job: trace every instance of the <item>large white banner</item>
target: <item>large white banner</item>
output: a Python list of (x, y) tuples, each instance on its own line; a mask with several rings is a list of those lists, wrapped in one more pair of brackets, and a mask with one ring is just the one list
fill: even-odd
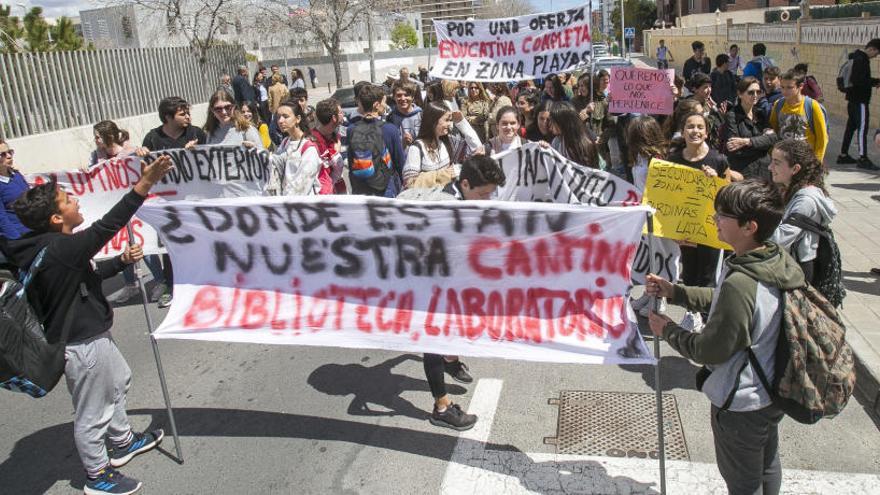
[[(629, 206), (641, 204), (641, 196), (634, 185), (610, 173), (581, 165), (567, 159), (551, 148), (545, 148), (536, 143), (529, 143), (520, 148), (508, 150), (492, 156), (502, 165), (507, 183), (496, 192), (499, 199), (518, 201), (531, 201), (602, 206)], [(644, 285), (647, 272), (656, 274), (667, 280), (676, 281), (679, 275), (680, 248), (676, 242), (665, 238), (654, 237), (652, 246), (648, 247), (648, 236), (643, 236), (633, 263), (633, 282)], [(650, 256), (652, 248), (654, 254), (652, 261)]]
[[(269, 178), (269, 152), (228, 146), (200, 146), (190, 150), (179, 149), (156, 152), (145, 160), (151, 160), (160, 155), (170, 155), (176, 167), (152, 189), (152, 196), (169, 200), (253, 196), (265, 195)], [(27, 182), (34, 185), (54, 180), (70, 194), (78, 199), (84, 220), (79, 229), (86, 228), (99, 219), (131, 189), (141, 176), (141, 158), (131, 155), (101, 162), (85, 171), (80, 169), (49, 173), (27, 175)], [(130, 223), (134, 236), (131, 242), (142, 245), (146, 254), (154, 254), (160, 251), (157, 233), (136, 216)], [(130, 240), (127, 229), (122, 229), (104, 248), (96, 258), (101, 259), (116, 256), (123, 252)]]
[(634, 185), (610, 173), (578, 164), (564, 157), (552, 148), (545, 148), (536, 143), (529, 143), (520, 148), (512, 149), (493, 156), (500, 164), (504, 171), (506, 179), (505, 186), (498, 188), (497, 197), (502, 200), (523, 201), (531, 201), (599, 206), (631, 206), (641, 204), (641, 196)]
[(640, 206), (598, 208), (576, 205), (504, 202), (413, 202), (356, 196), (291, 198), (277, 197), (149, 203), (138, 214), (161, 234), (175, 266), (175, 297), (171, 309), (154, 335), (159, 338), (383, 349), (569, 363), (654, 363), (629, 317), (626, 299), (633, 262), (648, 208)]
[(431, 73), (434, 78), (487, 82), (503, 82), (545, 77), (549, 75), (573, 70), (591, 58), (590, 15), (586, 6), (556, 12), (528, 15), (519, 17), (485, 20), (443, 20), (434, 23), (438, 46), (438, 56)]

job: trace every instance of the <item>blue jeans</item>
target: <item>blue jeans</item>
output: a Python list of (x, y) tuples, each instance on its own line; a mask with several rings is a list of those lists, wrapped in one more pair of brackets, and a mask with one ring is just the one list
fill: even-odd
[[(155, 281), (161, 283), (165, 283), (165, 278), (163, 272), (161, 263), (158, 255), (148, 255), (143, 258)], [(133, 265), (127, 265), (123, 271), (123, 276), (127, 285), (133, 285), (136, 283), (136, 279)]]

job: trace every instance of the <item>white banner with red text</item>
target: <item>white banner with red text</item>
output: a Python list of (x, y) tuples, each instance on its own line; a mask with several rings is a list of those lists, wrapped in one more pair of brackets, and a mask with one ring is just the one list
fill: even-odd
[(293, 198), (271, 197), (146, 204), (138, 215), (160, 232), (175, 267), (175, 299), (155, 337), (215, 341), (364, 348), (570, 363), (654, 363), (632, 320), (626, 294), (630, 285), (631, 267), (648, 209), (642, 206), (596, 208), (578, 205), (484, 201), (411, 202), (359, 196)]
[[(554, 149), (542, 147), (537, 143), (528, 143), (520, 148), (512, 149), (493, 155), (505, 172), (506, 184), (498, 188), (496, 194), (499, 199), (517, 201), (531, 201), (598, 206), (629, 206), (641, 204), (641, 195), (634, 185), (608, 172), (583, 166), (564, 157)], [(644, 235), (640, 243), (633, 266), (632, 276), (635, 283), (644, 284), (646, 274), (650, 272), (672, 281), (677, 280), (679, 275), (680, 248), (676, 242), (665, 238), (654, 237), (652, 246), (648, 247), (648, 236)], [(650, 254), (653, 249), (653, 262)]]
[(546, 77), (552, 74), (572, 71), (586, 63), (592, 55), (589, 8), (585, 5), (562, 11), (488, 20), (442, 20), (434, 23), (437, 40), (437, 58), (432, 69), (431, 76), (436, 78), (483, 82), (504, 82)]
[[(269, 152), (230, 146), (200, 146), (190, 150), (178, 149), (155, 152), (143, 160), (150, 161), (160, 155), (170, 155), (175, 166), (162, 182), (153, 187), (150, 196), (170, 200), (254, 196), (265, 196), (269, 178)], [(28, 183), (34, 185), (54, 180), (70, 194), (77, 198), (84, 221), (79, 229), (86, 228), (106, 214), (134, 185), (141, 177), (141, 158), (131, 155), (100, 162), (86, 170), (79, 169), (41, 174), (32, 174), (27, 176)], [(136, 217), (130, 222), (134, 236), (133, 242), (142, 245), (146, 254), (154, 254), (161, 251), (155, 230)], [(122, 229), (95, 258), (102, 259), (120, 255), (129, 243), (128, 229)]]

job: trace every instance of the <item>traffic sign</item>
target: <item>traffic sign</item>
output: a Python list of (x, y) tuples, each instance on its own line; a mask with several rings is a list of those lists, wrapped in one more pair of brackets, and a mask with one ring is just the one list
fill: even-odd
[(634, 39), (635, 37), (635, 27), (625, 27), (624, 32), (625, 38), (630, 39)]

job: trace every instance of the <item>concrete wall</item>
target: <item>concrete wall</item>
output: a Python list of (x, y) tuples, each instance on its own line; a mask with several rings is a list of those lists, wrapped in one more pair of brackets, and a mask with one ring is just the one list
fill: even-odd
[[(28, 136), (9, 140), (9, 146), (15, 150), (15, 164), (23, 173), (59, 171), (78, 168), (88, 164), (89, 156), (95, 147), (92, 126), (88, 125), (49, 133)], [(156, 112), (114, 120), (119, 127), (128, 131), (133, 143), (140, 144), (148, 131), (160, 125), (158, 114)], [(201, 126), (207, 117), (207, 103), (192, 105), (193, 124)]]
[[(735, 23), (764, 23), (764, 13), (766, 9), (759, 9), (749, 8), (751, 9), (733, 11), (721, 12), (717, 19), (715, 13), (706, 13), (686, 15), (681, 17), (681, 27), (690, 27), (714, 25), (720, 18), (720, 23), (725, 24), (729, 18)], [(734, 6), (729, 5), (728, 9)], [(738, 3), (743, 0), (738, 0)]]
[[(808, 63), (810, 74), (817, 78), (825, 97), (824, 105), (830, 114), (843, 118), (847, 116), (845, 96), (836, 89), (836, 78), (840, 67), (846, 59), (847, 54), (865, 45), (875, 34), (861, 30), (869, 23), (861, 19), (836, 20), (833, 25), (827, 25), (829, 30), (836, 30), (829, 35), (829, 42), (823, 43), (760, 41), (767, 46), (767, 53), (783, 71), (792, 68), (797, 63)], [(663, 39), (675, 58), (674, 66), (678, 72), (692, 52), (690, 45), (693, 41), (699, 40), (706, 44), (706, 54), (714, 61), (715, 54), (726, 53), (731, 43), (738, 44), (745, 59), (751, 60), (751, 47), (757, 41), (751, 41), (770, 26), (749, 25), (747, 31), (756, 33), (744, 42), (741, 36), (734, 36), (729, 40), (727, 28), (719, 30), (719, 35), (693, 33), (693, 28), (682, 30), (672, 29), (646, 31), (645, 40), (648, 47), (645, 53), (655, 54), (659, 39)], [(880, 96), (875, 95), (871, 103), (869, 124), (876, 128), (880, 122)], [(880, 57), (871, 60), (872, 73), (875, 78), (880, 74)], [(806, 22), (802, 26), (824, 29), (825, 25)], [(857, 28), (847, 31), (845, 24), (851, 24)], [(729, 32), (733, 35), (739, 27), (734, 25)], [(872, 19), (871, 27), (877, 21)], [(798, 35), (796, 40), (801, 40), (802, 36)], [(682, 31), (688, 34), (680, 35)]]
[[(385, 73), (391, 70), (398, 70), (403, 67), (409, 68), (411, 73), (416, 73), (419, 64), (429, 68), (429, 49), (410, 49), (375, 53), (375, 60), (376, 82), (381, 84), (385, 79)], [(332, 61), (328, 55), (323, 57), (293, 58), (287, 60), (287, 65), (290, 69), (300, 68), (307, 77), (307, 66), (315, 67), (320, 84), (325, 87), (329, 83), (335, 88), (336, 84)], [(344, 55), (341, 62), (342, 86), (353, 85), (352, 81), (370, 80), (369, 54), (358, 54)], [(262, 61), (266, 67), (276, 63), (282, 70), (285, 66), (285, 59), (269, 59)], [(431, 63), (436, 59), (436, 54), (431, 54)]]

